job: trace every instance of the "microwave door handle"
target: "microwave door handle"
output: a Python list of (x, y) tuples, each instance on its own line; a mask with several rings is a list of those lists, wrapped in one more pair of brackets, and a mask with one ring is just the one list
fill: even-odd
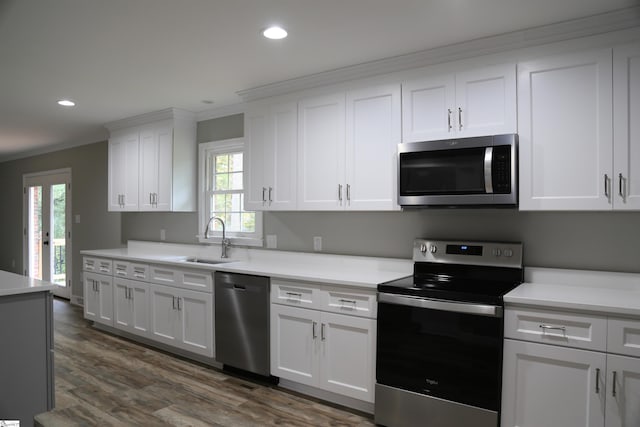
[(484, 164), (484, 172), (485, 190), (487, 194), (493, 194), (492, 175), (493, 147), (485, 147)]

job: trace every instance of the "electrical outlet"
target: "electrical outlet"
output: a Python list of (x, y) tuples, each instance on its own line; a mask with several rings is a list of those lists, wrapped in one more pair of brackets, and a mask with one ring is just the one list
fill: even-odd
[(165, 229), (161, 229), (160, 232), (160, 240), (162, 241), (166, 240), (166, 231)]
[(277, 235), (266, 235), (266, 247), (274, 249), (277, 248)]
[(314, 236), (313, 241), (313, 247), (314, 251), (322, 251), (322, 237), (320, 236)]

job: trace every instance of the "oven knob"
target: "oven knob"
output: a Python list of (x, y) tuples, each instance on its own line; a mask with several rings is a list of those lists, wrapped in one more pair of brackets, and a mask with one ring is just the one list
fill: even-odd
[(420, 247), (420, 251), (423, 255), (426, 254), (427, 250), (427, 248), (426, 244), (421, 244)]
[(431, 253), (436, 253), (437, 251), (437, 247), (435, 245), (431, 245), (429, 249)]
[(513, 256), (513, 252), (512, 250), (507, 248), (508, 249), (504, 249), (504, 256), (507, 257), (511, 257)]
[(500, 249), (498, 248), (494, 248), (493, 251), (493, 255), (497, 257), (501, 256), (502, 253)]

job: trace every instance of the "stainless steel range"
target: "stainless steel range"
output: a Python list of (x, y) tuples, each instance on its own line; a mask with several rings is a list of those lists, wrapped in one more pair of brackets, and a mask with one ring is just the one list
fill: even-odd
[(498, 427), (501, 390), (503, 333), (503, 296), (523, 281), (522, 243), (473, 242), (415, 239), (413, 252), (414, 277), (378, 285), (378, 314), (375, 416), (375, 423), (393, 427), (423, 425), (433, 427)]

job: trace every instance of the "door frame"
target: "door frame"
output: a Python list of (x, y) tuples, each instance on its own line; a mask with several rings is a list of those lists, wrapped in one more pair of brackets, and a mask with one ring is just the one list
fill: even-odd
[(59, 169), (23, 174), (23, 210), (22, 214), (23, 218), (23, 275), (28, 276), (29, 252), (28, 237), (27, 233), (28, 223), (28, 204), (27, 183), (30, 179), (55, 175), (67, 175), (67, 181), (65, 182), (67, 186), (65, 198), (66, 204), (65, 232), (67, 232), (65, 248), (65, 260), (66, 280), (65, 291), (63, 292), (57, 287), (52, 291), (54, 295), (66, 298), (71, 299), (72, 281), (72, 208), (72, 168), (62, 168)]

